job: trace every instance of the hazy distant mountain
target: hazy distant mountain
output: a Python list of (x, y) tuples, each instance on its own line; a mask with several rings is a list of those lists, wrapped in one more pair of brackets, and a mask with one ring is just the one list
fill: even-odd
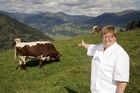
[(139, 14), (140, 10), (126, 10), (124, 11), (123, 11), (115, 13), (115, 14), (119, 16), (128, 14), (136, 12), (138, 12)]
[(18, 20), (22, 21), (24, 23), (29, 25), (42, 31), (47, 31), (51, 29), (55, 26), (57, 26), (62, 25), (62, 24), (71, 22), (74, 23), (78, 23), (77, 26), (80, 23), (91, 25), (103, 25), (101, 26), (110, 24), (121, 27), (127, 26), (125, 25), (130, 21), (136, 20), (140, 19), (140, 10), (125, 10), (125, 11), (113, 13), (105, 13), (96, 17), (91, 17), (80, 15), (82, 16), (73, 15), (69, 15), (62, 12), (54, 13), (48, 12), (42, 13), (42, 12), (34, 14), (30, 14), (14, 13), (9, 13), (9, 15), (17, 19)]
[(27, 18), (33, 15), (35, 14), (33, 14), (20, 13), (17, 12), (15, 13), (8, 12), (0, 11), (0, 13), (7, 15), (21, 22), (22, 22)]
[(80, 15), (82, 16), (73, 15), (69, 15), (62, 12), (56, 13), (47, 12), (43, 13), (42, 12), (34, 14), (30, 14), (14, 13), (6, 13), (9, 15), (24, 23), (25, 24), (29, 25), (39, 30), (44, 31), (47, 35), (56, 36), (54, 35), (70, 36), (74, 36), (80, 34), (84, 34), (82, 33), (88, 32), (90, 31), (92, 26), (95, 25), (103, 26), (106, 25), (113, 25), (119, 27), (126, 27), (127, 23), (131, 22), (129, 21), (140, 20), (140, 11), (138, 10), (127, 10), (125, 11), (114, 13), (105, 13), (96, 17), (91, 17)]
[(38, 12), (40, 13), (32, 14), (16, 13), (5, 13), (14, 18), (15, 18), (20, 21), (37, 29), (43, 31), (47, 31), (51, 29), (55, 26), (58, 26), (65, 23), (74, 22), (74, 23), (77, 22), (81, 22), (91, 18), (92, 17), (85, 16), (69, 15), (62, 12), (55, 13), (47, 12), (43, 13), (45, 12)]
[(41, 40), (52, 40), (52, 39), (45, 35), (40, 31), (30, 27), (12, 18), (11, 18), (4, 14), (0, 13), (0, 49), (7, 49), (12, 47), (12, 43), (14, 39), (15, 38), (19, 37), (20, 38), (24, 41), (28, 41)]
[(96, 18), (91, 19), (84, 22), (85, 24), (96, 25), (104, 26), (105, 25), (112, 25), (121, 27), (125, 27), (126, 26), (128, 22), (136, 20), (140, 20), (140, 11), (132, 10), (126, 10), (128, 11), (124, 11), (116, 13), (105, 13), (96, 17)]

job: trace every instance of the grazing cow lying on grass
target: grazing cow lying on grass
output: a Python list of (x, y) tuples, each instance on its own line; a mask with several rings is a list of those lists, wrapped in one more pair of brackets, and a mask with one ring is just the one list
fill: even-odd
[(93, 26), (92, 31), (91, 29), (91, 33), (93, 33), (93, 34), (101, 32), (101, 30), (102, 28), (98, 26)]
[(39, 58), (40, 60), (39, 65), (40, 63), (40, 68), (41, 66), (42, 65), (44, 60), (50, 61), (48, 60), (60, 61), (59, 56), (60, 58), (60, 53), (57, 51), (52, 43), (47, 41), (43, 41), (27, 42), (20, 42), (22, 41), (18, 38), (17, 38), (13, 41), (15, 41), (15, 58), (14, 58), (16, 61), (16, 55), (18, 55), (19, 59), (19, 66), (24, 69), (26, 69), (26, 58)]

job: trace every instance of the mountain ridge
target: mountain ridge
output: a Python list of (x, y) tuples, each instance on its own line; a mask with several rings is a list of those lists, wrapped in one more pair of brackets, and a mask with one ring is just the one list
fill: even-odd
[(108, 24), (113, 25), (119, 27), (126, 27), (127, 23), (129, 23), (131, 21), (139, 20), (140, 18), (140, 11), (138, 10), (125, 10), (125, 11), (113, 13), (105, 13), (96, 17), (96, 18), (91, 19), (84, 22), (84, 23), (92, 25), (97, 25), (101, 26), (108, 25)]
[(19, 37), (20, 38), (24, 41), (28, 41), (41, 40), (53, 40), (53, 39), (45, 35), (40, 31), (30, 27), (25, 24), (22, 23), (18, 21), (17, 20), (10, 17), (4, 14), (0, 13), (0, 49), (7, 49), (12, 48), (12, 43), (14, 39), (15, 38)]
[(130, 21), (140, 20), (140, 10), (123, 10), (125, 11), (117, 12), (104, 13), (96, 17), (92, 17), (80, 15), (72, 15), (66, 14), (62, 12), (53, 13), (51, 12), (39, 12), (35, 14), (31, 14), (17, 13), (5, 13), (8, 15), (14, 18), (15, 18), (21, 22), (32, 27), (44, 32), (46, 35), (50, 35), (53, 38), (58, 36), (71, 37), (81, 34), (87, 33), (91, 30), (93, 25), (103, 26), (106, 25), (113, 25), (117, 27), (125, 29), (127, 25)]

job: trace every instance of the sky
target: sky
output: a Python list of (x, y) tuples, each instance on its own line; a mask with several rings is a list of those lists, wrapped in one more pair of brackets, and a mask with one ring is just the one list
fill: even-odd
[(72, 15), (80, 15), (93, 16), (97, 16), (102, 14), (106, 12), (120, 12), (126, 10), (140, 10), (140, 0), (0, 0), (0, 11), (13, 12), (28, 13), (45, 12), (52, 12), (54, 13), (59, 12), (63, 12)]

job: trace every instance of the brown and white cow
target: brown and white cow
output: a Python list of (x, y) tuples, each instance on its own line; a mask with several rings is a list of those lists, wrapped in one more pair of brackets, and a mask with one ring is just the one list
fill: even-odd
[(91, 32), (92, 33), (94, 34), (97, 33), (101, 32), (102, 27), (97, 26), (93, 26)]
[(50, 61), (48, 60), (60, 61), (59, 56), (60, 58), (60, 53), (59, 53), (51, 42), (46, 41), (42, 41), (28, 42), (21, 42), (21, 39), (17, 38), (13, 41), (15, 41), (15, 58), (13, 59), (17, 60), (16, 59), (17, 54), (19, 58), (19, 66), (24, 69), (26, 69), (26, 58), (39, 58), (40, 60), (40, 66), (41, 66), (44, 60)]

